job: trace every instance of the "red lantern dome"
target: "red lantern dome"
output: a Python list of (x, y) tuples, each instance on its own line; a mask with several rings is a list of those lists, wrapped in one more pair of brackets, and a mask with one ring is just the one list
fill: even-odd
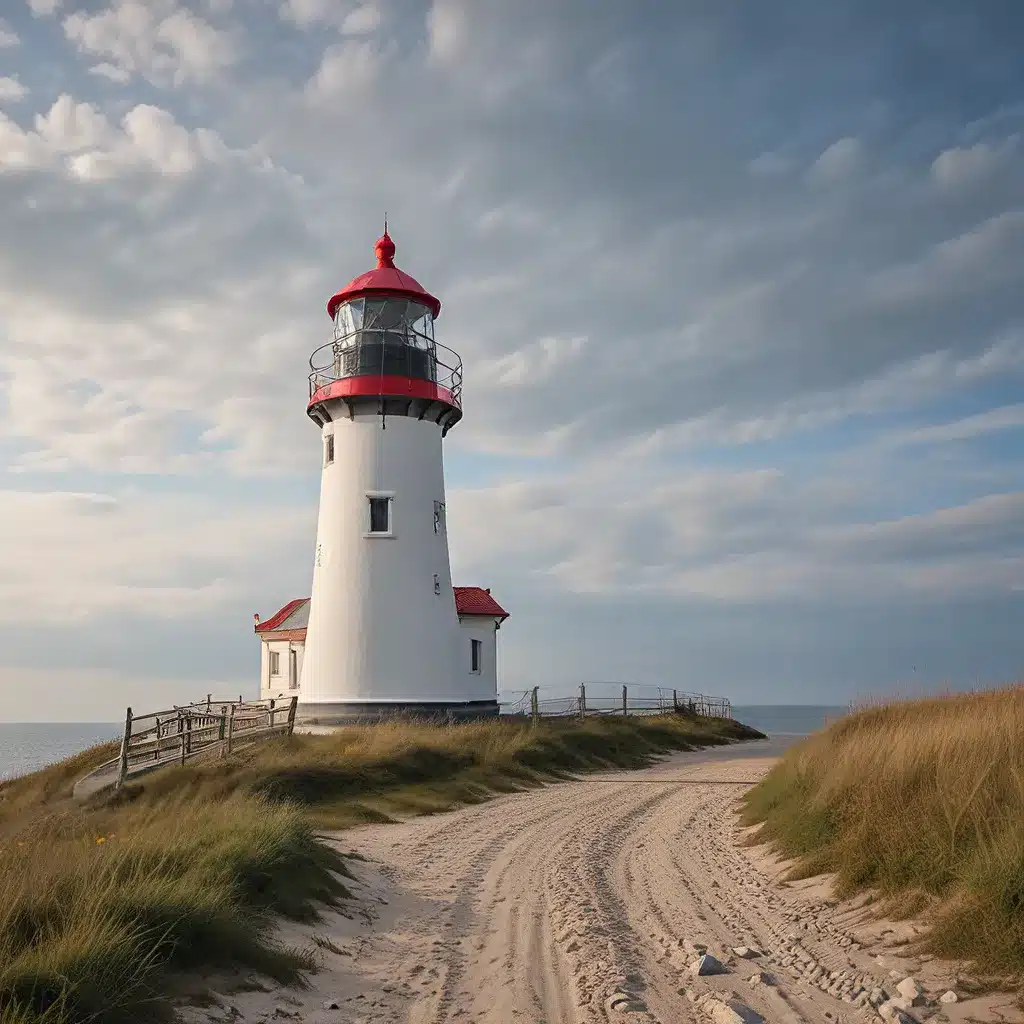
[(412, 277), (394, 265), (395, 245), (385, 227), (385, 231), (375, 244), (377, 267), (355, 278), (328, 301), (327, 310), (332, 320), (340, 303), (364, 296), (381, 296), (404, 297), (421, 303), (429, 308), (434, 319), (438, 316), (441, 308), (440, 301), (429, 293)]

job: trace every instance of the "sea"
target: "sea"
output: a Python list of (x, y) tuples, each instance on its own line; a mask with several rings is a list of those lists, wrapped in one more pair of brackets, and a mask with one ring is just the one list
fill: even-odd
[[(0, 723), (0, 781), (32, 772), (99, 743), (119, 738), (124, 723)], [(789, 737), (807, 735), (818, 730), (847, 712), (846, 706), (804, 705), (733, 705), (733, 714), (736, 719), (770, 735)]]
[(26, 774), (77, 753), (99, 743), (120, 738), (124, 723), (0, 723), (0, 780)]

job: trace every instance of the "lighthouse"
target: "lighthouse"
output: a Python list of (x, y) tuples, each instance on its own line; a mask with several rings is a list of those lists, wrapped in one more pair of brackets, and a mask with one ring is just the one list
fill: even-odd
[(451, 579), (442, 448), (443, 437), (462, 419), (462, 365), (460, 357), (434, 338), (441, 302), (395, 264), (396, 247), (386, 230), (375, 246), (376, 267), (357, 277), (330, 298), (326, 309), (333, 323), (333, 338), (310, 356), (308, 415), (320, 429), (322, 471), (314, 564), (300, 673), (296, 672), (299, 721), (328, 725), (398, 712), (435, 713), (465, 717), (494, 714), (498, 709), (495, 671), (481, 671), (485, 636), (479, 633), (480, 622), (493, 620), (491, 635), (507, 614), (486, 593), (482, 612), (458, 607)]

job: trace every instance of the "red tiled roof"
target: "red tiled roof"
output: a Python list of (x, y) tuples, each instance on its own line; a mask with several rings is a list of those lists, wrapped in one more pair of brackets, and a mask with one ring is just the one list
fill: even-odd
[(495, 600), (488, 589), (477, 587), (453, 587), (457, 610), (460, 615), (476, 615), (497, 617), (503, 619), (510, 616)]
[[(487, 589), (476, 587), (453, 587), (457, 613), (461, 615), (475, 615), (493, 617), (503, 620), (509, 617), (508, 613), (498, 604)], [(298, 609), (309, 602), (309, 598), (291, 600), (268, 619), (256, 622), (254, 629), (256, 633), (271, 632), (287, 627), (286, 623)], [(305, 626), (304, 615), (300, 628)]]
[(292, 614), (297, 608), (310, 600), (308, 597), (304, 599), (296, 599), (289, 602), (268, 619), (256, 622), (254, 629), (257, 632), (272, 631), (280, 627)]

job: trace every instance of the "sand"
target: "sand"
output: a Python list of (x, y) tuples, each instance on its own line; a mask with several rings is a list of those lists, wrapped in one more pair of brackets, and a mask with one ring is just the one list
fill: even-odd
[[(771, 1022), (844, 1022), (882, 1019), (825, 992), (780, 965), (795, 937), (822, 967), (889, 988), (910, 973), (936, 995), (953, 984), (952, 966), (908, 957), (904, 945), (916, 926), (878, 924), (862, 901), (838, 905), (826, 877), (789, 885), (779, 880), (785, 867), (759, 848), (745, 847), (735, 811), (739, 796), (768, 770), (783, 746), (777, 741), (761, 741), (673, 756), (643, 771), (606, 773), (503, 797), (472, 807), (398, 824), (363, 826), (331, 840), (367, 859), (354, 865), (358, 903), (311, 926), (282, 925), (282, 940), (305, 947), (317, 936), (323, 969), (311, 976), (308, 990), (247, 990), (246, 979), (205, 979), (217, 996), (214, 1005), (181, 1008), (190, 1023), (305, 1020), (319, 1024), (441, 1024), (558, 1024), (621, 1021), (631, 1024), (675, 1024), (713, 1020), (688, 997), (710, 991), (737, 1000)], [(1022, 1019), (1009, 997), (963, 1002), (947, 1013), (951, 1021)], [(696, 978), (689, 969), (697, 955), (684, 943), (700, 943), (727, 965), (727, 974)], [(762, 956), (747, 960), (731, 952), (738, 946), (756, 947)]]

